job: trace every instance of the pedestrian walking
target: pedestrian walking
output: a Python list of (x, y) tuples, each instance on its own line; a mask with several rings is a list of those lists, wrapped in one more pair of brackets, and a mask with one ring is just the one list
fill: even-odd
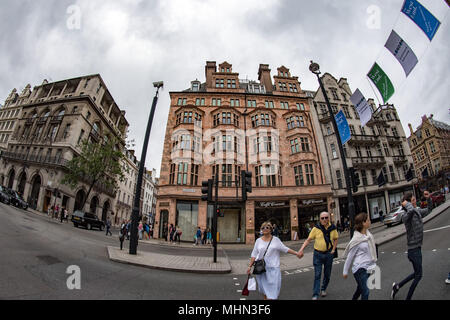
[(110, 230), (111, 226), (111, 221), (109, 217), (108, 216), (106, 223), (106, 235), (110, 234), (112, 237), (112, 234)]
[(273, 227), (270, 222), (264, 222), (260, 228), (264, 235), (256, 240), (251, 256), (250, 264), (247, 270), (247, 274), (250, 275), (252, 267), (256, 261), (264, 261), (265, 265), (265, 272), (259, 274), (255, 274), (259, 292), (264, 295), (264, 300), (274, 300), (278, 299), (281, 287), (280, 252), (287, 253), (295, 255), (299, 257), (297, 252), (285, 246), (278, 237), (272, 236)]
[(60, 219), (60, 223), (63, 223), (64, 218), (64, 214), (65, 208), (63, 207), (61, 208)]
[(122, 250), (123, 246), (123, 243), (126, 237), (127, 233), (127, 224), (124, 220), (120, 228), (119, 235), (120, 246), (120, 250)]
[(164, 223), (163, 228), (163, 237), (167, 243), (168, 240), (168, 232), (167, 223)]
[(69, 217), (67, 208), (64, 208), (64, 218), (66, 221), (66, 223), (70, 222), (68, 220), (68, 215)]
[(181, 242), (182, 229), (178, 226), (176, 226), (176, 242), (177, 240), (179, 245)]
[(202, 228), (198, 227), (195, 237), (195, 244), (193, 245), (197, 245), (201, 244), (201, 238), (202, 234), (201, 229)]
[(207, 229), (205, 228), (202, 233), (202, 245), (205, 245), (207, 241)]
[(361, 295), (361, 300), (369, 300), (369, 290), (367, 284), (369, 275), (375, 272), (377, 258), (375, 241), (373, 236), (369, 230), (371, 223), (368, 213), (360, 213), (355, 218), (355, 231), (353, 236), (346, 248), (344, 254), (344, 259), (346, 256), (343, 272), (343, 278), (347, 280), (349, 267), (352, 266), (352, 272), (357, 284), (357, 288), (353, 296), (352, 300), (357, 300)]
[(424, 192), (424, 196), (426, 203), (426, 207), (428, 210), (427, 214), (431, 213), (434, 207), (433, 201), (430, 195), (430, 192), (426, 190)]
[[(327, 211), (320, 214), (320, 221), (311, 231), (307, 239), (299, 251), (300, 257), (304, 257), (304, 249), (314, 240), (314, 249), (313, 262), (315, 273), (312, 299), (317, 300), (320, 293), (323, 298), (327, 295), (326, 290), (329, 284), (332, 268), (333, 259), (337, 249), (338, 235), (336, 228), (330, 221), (330, 215)], [(322, 269), (324, 274), (322, 286), (321, 288), (320, 285), (322, 274)]]
[(380, 218), (380, 222), (383, 223), (384, 221), (384, 214), (383, 210), (380, 210), (379, 213)]
[(417, 208), (416, 199), (410, 191), (403, 196), (402, 205), (406, 213), (403, 214), (402, 219), (406, 229), (407, 236), (408, 258), (413, 266), (414, 272), (407, 277), (402, 281), (398, 283), (394, 282), (392, 286), (391, 299), (395, 299), (396, 295), (401, 288), (410, 281), (414, 280), (408, 292), (406, 300), (411, 300), (414, 292), (418, 284), (422, 277), (422, 256), (421, 249), (423, 242), (423, 217), (428, 214), (429, 209), (427, 208), (423, 209)]
[(169, 231), (169, 235), (170, 243), (174, 242), (174, 237), (176, 229), (175, 228), (173, 224), (170, 224)]
[(212, 234), (210, 229), (208, 227), (207, 232), (207, 244), (212, 244)]
[(126, 240), (129, 240), (130, 236), (131, 225), (131, 221), (130, 219), (126, 225)]
[(139, 240), (142, 240), (143, 238), (143, 225), (142, 221), (140, 221), (138, 227), (138, 234)]

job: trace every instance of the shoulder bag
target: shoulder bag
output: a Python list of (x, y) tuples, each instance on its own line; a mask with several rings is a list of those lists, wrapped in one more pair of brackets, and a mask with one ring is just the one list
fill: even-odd
[(260, 260), (256, 260), (254, 263), (254, 265), (253, 274), (258, 275), (266, 272), (265, 266), (265, 262), (264, 258), (270, 245), (272, 241), (273, 237), (272, 238), (267, 247), (262, 259)]

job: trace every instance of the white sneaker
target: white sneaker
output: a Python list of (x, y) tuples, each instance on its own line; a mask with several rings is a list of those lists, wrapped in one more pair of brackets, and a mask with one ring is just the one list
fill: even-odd
[(326, 297), (327, 295), (326, 291), (322, 291), (321, 294), (322, 297)]
[(450, 279), (446, 279), (445, 282), (446, 284), (450, 284)]
[(313, 296), (312, 299), (313, 300), (318, 300), (318, 297), (317, 296)]

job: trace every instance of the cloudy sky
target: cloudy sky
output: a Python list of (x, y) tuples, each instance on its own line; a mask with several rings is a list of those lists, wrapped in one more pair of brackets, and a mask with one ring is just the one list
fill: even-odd
[[(376, 97), (365, 76), (376, 60), (393, 80), (396, 92), (389, 102), (395, 104), (406, 132), (409, 136), (408, 123), (419, 126), (423, 114), (434, 114), (436, 119), (450, 123), (448, 98), (450, 61), (450, 47), (449, 8), (444, 0), (420, 0), (442, 23), (432, 43), (421, 30), (400, 12), (404, 0), (229, 0), (225, 1), (209, 0), (1, 0), (0, 5), (0, 100), (2, 104), (13, 88), (20, 90), (29, 83), (33, 86), (42, 84), (43, 79), (56, 81), (96, 73), (101, 75), (120, 108), (126, 111), (130, 127), (129, 139), (135, 139), (137, 155), (140, 159), (145, 131), (154, 91), (152, 82), (161, 80), (165, 81), (165, 88), (160, 97), (152, 131), (146, 164), (149, 169), (156, 168), (159, 175), (165, 130), (169, 106), (169, 92), (185, 90), (196, 77), (203, 82), (205, 61), (229, 62), (242, 79), (256, 80), (259, 63), (269, 64), (274, 75), (277, 67), (284, 65), (290, 69), (292, 74), (298, 76), (303, 89), (316, 91), (318, 87), (316, 78), (308, 69), (310, 59), (319, 62), (322, 72), (329, 72), (337, 78), (346, 77), (353, 91), (358, 87), (367, 98)], [(421, 61), (406, 79), (402, 68), (383, 47), (393, 28), (413, 49)]]

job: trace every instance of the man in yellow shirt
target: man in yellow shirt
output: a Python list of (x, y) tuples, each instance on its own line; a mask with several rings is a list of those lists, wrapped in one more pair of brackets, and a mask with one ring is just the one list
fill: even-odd
[[(330, 215), (327, 211), (320, 214), (320, 223), (312, 229), (307, 239), (297, 254), (300, 258), (304, 255), (303, 250), (314, 240), (314, 250), (313, 263), (315, 271), (315, 275), (313, 291), (313, 300), (317, 300), (320, 292), (322, 297), (327, 296), (326, 292), (330, 279), (334, 254), (337, 249), (338, 233), (335, 226), (330, 223)], [(320, 289), (320, 285), (322, 273), (322, 267), (324, 270), (324, 277), (321, 290)]]

